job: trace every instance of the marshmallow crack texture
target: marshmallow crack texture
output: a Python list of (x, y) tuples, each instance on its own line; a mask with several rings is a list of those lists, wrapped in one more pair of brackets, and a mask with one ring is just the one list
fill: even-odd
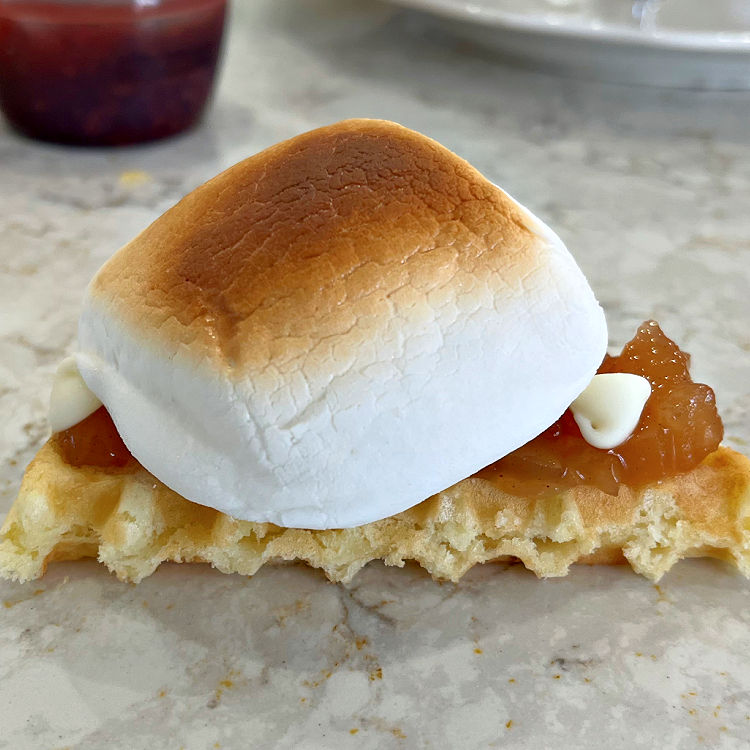
[(196, 189), (112, 257), (89, 285), (79, 326), (78, 366), (89, 387), (107, 406), (129, 450), (149, 471), (182, 496), (244, 520), (315, 529), (355, 526), (393, 515), (448, 487), (528, 441), (555, 420), (590, 381), (606, 350), (604, 315), (579, 268), (555, 233), (456, 155), (430, 139), (390, 122), (353, 119), (301, 135), (249, 158)]

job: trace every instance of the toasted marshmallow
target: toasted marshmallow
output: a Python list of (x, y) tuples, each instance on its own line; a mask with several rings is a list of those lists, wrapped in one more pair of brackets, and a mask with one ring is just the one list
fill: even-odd
[(603, 313), (578, 266), (554, 232), (463, 160), (428, 138), (386, 121), (352, 120), (297, 136), (238, 164), (191, 193), (113, 257), (90, 283), (80, 321), (77, 365), (88, 386), (106, 406), (131, 453), (155, 476), (186, 498), (241, 519), (314, 529), (357, 526), (398, 513), (468, 476), (528, 441), (552, 423), (589, 383), (605, 353), (607, 334)]

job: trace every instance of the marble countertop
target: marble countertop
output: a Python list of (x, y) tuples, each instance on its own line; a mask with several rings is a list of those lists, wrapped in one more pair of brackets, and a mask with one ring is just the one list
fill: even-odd
[[(52, 565), (44, 579), (24, 585), (0, 583), (0, 748), (377, 748), (604, 748), (741, 748), (750, 744), (750, 584), (718, 562), (682, 562), (655, 587), (625, 568), (576, 568), (566, 579), (539, 581), (520, 567), (493, 565), (471, 571), (459, 585), (433, 583), (419, 568), (393, 569), (371, 564), (349, 586), (328, 584), (320, 573), (299, 566), (263, 570), (252, 579), (223, 575), (204, 566), (165, 566), (137, 587), (120, 583), (94, 562)], [(352, 115), (390, 118), (431, 135), (464, 156), (557, 229), (582, 265), (607, 312), (613, 346), (623, 344), (640, 321), (652, 316), (693, 355), (693, 375), (715, 387), (729, 445), (748, 452), (750, 433), (750, 95), (629, 88), (557, 78), (509, 67), (457, 41), (419, 16), (372, 1), (236, 2), (225, 63), (215, 103), (201, 128), (170, 141), (121, 150), (79, 150), (29, 142), (0, 126), (0, 517), (10, 507), (25, 465), (47, 435), (45, 415), (52, 371), (72, 347), (79, 302), (88, 278), (111, 253), (193, 187), (239, 159), (298, 132)]]

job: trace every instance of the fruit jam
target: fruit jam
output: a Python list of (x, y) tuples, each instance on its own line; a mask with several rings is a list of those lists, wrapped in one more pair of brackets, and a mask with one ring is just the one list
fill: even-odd
[(624, 372), (643, 376), (650, 382), (652, 391), (636, 428), (627, 440), (611, 450), (596, 449), (584, 440), (570, 410), (538, 437), (478, 473), (511, 494), (534, 496), (557, 492), (578, 485), (594, 486), (611, 495), (617, 495), (620, 483), (636, 487), (691, 470), (718, 447), (723, 435), (723, 425), (716, 409), (714, 393), (710, 387), (693, 382), (689, 374), (689, 356), (664, 334), (654, 320), (640, 325), (634, 338), (626, 344), (619, 356), (606, 356), (598, 373)]
[[(593, 486), (615, 496), (621, 483), (635, 487), (691, 470), (718, 447), (723, 435), (723, 426), (716, 409), (714, 393), (708, 386), (692, 382), (688, 370), (689, 356), (663, 334), (657, 323), (650, 321), (640, 326), (635, 336), (617, 357), (607, 356), (599, 369), (599, 373), (626, 372), (643, 376), (649, 380), (652, 390), (637, 427), (628, 439), (612, 450), (595, 449), (584, 440), (569, 410), (547, 430), (531, 441), (478, 473), (509, 493), (527, 497), (536, 497), (554, 493), (579, 485)], [(54, 436), (59, 450), (66, 462), (74, 466), (90, 465), (105, 468), (126, 466), (132, 459), (106, 410), (102, 407), (89, 417), (73, 427)]]
[(54, 142), (93, 145), (120, 145), (169, 136), (193, 125), (200, 117), (213, 84), (224, 23), (226, 0), (56, 0), (0, 0), (0, 105), (14, 128), (33, 137)]
[(102, 406), (85, 419), (68, 429), (54, 434), (53, 437), (58, 451), (67, 464), (75, 467), (90, 466), (107, 469), (124, 467), (135, 461), (122, 440), (107, 410)]

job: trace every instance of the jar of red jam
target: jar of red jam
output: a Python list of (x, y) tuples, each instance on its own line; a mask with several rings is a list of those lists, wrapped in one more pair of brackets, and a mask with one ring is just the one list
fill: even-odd
[(13, 127), (32, 137), (56, 142), (92, 145), (120, 145), (166, 137), (194, 125), (203, 112), (214, 81), (225, 20), (226, 0), (0, 0), (0, 106)]

